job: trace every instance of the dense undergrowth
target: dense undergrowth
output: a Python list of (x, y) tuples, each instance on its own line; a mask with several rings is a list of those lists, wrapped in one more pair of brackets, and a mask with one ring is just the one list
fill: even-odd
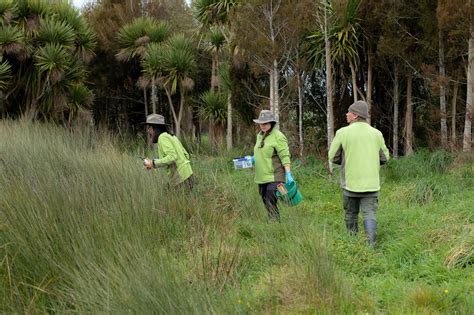
[(337, 174), (329, 176), (322, 162), (311, 158), (293, 163), (294, 174), (305, 199), (297, 208), (281, 206), (282, 224), (268, 222), (250, 170), (233, 171), (231, 157), (242, 152), (236, 151), (218, 156), (194, 155), (192, 161), (198, 183), (191, 193), (169, 188), (162, 170), (144, 171), (134, 149), (118, 150), (118, 143), (108, 135), (93, 131), (67, 130), (58, 127), (3, 121), (0, 125), (0, 275), (0, 313), (76, 312), (81, 313), (387, 313), (451, 313), (466, 314), (474, 308), (473, 293), (474, 230), (473, 217), (474, 164), (472, 156), (425, 151), (389, 163), (382, 172), (383, 187), (380, 195), (378, 217), (378, 245), (373, 251), (366, 246), (363, 233), (351, 238), (345, 231)]

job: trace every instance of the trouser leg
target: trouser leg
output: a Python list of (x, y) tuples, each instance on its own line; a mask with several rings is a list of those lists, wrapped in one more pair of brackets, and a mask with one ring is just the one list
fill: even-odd
[(376, 242), (376, 230), (377, 226), (376, 217), (376, 212), (378, 208), (378, 197), (364, 197), (366, 198), (361, 198), (360, 203), (362, 210), (363, 219), (365, 232), (367, 237), (367, 241), (369, 246), (374, 246)]
[(353, 197), (349, 197), (343, 194), (343, 207), (345, 211), (345, 221), (347, 230), (352, 234), (356, 234), (358, 231), (358, 217), (360, 202), (359, 203), (359, 198)]
[(279, 211), (277, 205), (276, 187), (278, 183), (269, 183), (267, 184), (259, 184), (259, 192), (262, 198), (262, 200), (267, 210), (269, 218), (273, 219), (279, 222), (280, 220), (280, 216)]

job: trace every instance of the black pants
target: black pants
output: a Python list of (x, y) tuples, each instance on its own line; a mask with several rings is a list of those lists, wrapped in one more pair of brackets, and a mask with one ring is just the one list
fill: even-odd
[(277, 205), (277, 198), (276, 193), (277, 189), (277, 185), (282, 182), (270, 182), (272, 183), (259, 184), (259, 193), (266, 208), (268, 213), (269, 218), (273, 219), (279, 222), (280, 220), (280, 216), (279, 211)]
[(184, 181), (182, 183), (178, 184), (176, 188), (182, 190), (192, 190), (195, 183), (195, 180), (194, 175), (192, 175)]

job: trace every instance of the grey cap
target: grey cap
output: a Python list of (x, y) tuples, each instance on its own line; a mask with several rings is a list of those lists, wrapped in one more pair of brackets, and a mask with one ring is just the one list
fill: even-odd
[(157, 114), (151, 114), (146, 117), (146, 121), (145, 124), (150, 125), (166, 125), (165, 122), (164, 116)]
[(262, 110), (260, 113), (259, 117), (258, 119), (254, 119), (253, 121), (258, 124), (263, 124), (271, 122), (277, 122), (274, 117), (273, 113), (269, 110)]
[(348, 111), (362, 118), (367, 119), (369, 118), (368, 110), (368, 106), (366, 102), (364, 101), (356, 101), (349, 107)]

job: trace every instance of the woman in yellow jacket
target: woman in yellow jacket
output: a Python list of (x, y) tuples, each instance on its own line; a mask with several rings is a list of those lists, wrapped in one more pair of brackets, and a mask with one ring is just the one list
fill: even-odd
[(276, 193), (278, 184), (286, 182), (294, 182), (291, 172), (290, 165), (290, 154), (287, 137), (275, 127), (277, 123), (272, 112), (268, 110), (262, 110), (258, 118), (253, 121), (260, 126), (260, 131), (257, 136), (256, 143), (254, 147), (254, 154), (251, 158), (255, 164), (255, 177), (254, 181), (258, 184), (261, 197), (271, 219), (274, 219), (279, 222), (280, 216), (277, 204), (277, 198)]
[(184, 186), (190, 188), (193, 186), (193, 173), (190, 162), (189, 155), (177, 137), (171, 133), (168, 129), (163, 116), (156, 114), (149, 114), (146, 119), (147, 131), (153, 143), (157, 143), (158, 149), (158, 158), (154, 159), (144, 159), (144, 165), (147, 170), (160, 167), (168, 167), (172, 183), (176, 186)]

